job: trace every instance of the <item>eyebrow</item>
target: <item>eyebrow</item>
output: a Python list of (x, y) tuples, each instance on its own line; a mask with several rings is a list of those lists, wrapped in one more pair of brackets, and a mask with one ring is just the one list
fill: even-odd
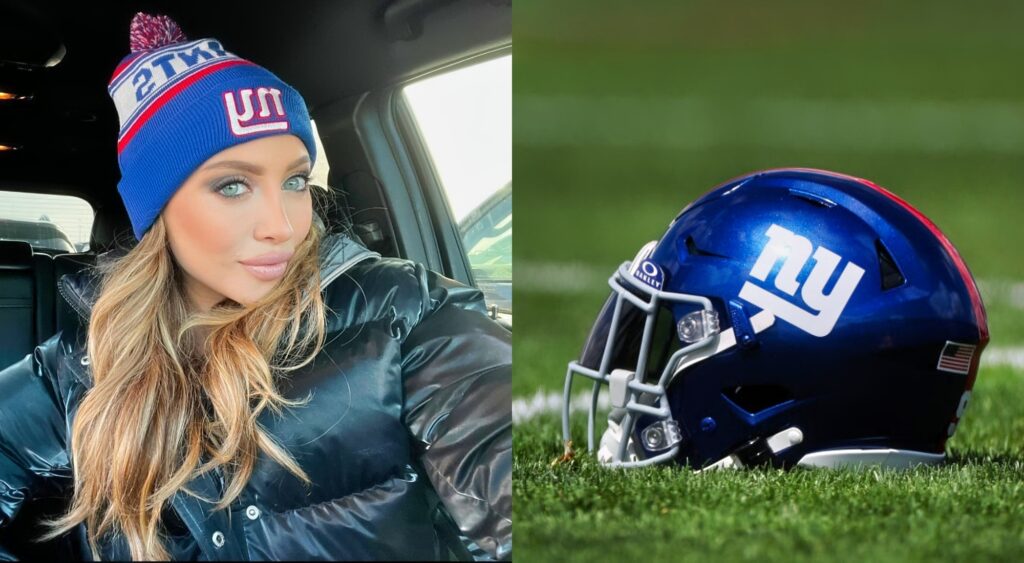
[[(207, 165), (202, 169), (205, 170), (216, 168), (235, 168), (244, 170), (257, 175), (264, 173), (264, 168), (258, 165), (243, 161), (229, 160), (231, 161), (221, 161)], [(302, 156), (287, 167), (290, 170), (295, 168), (302, 164), (309, 163), (310, 160), (308, 156)]]

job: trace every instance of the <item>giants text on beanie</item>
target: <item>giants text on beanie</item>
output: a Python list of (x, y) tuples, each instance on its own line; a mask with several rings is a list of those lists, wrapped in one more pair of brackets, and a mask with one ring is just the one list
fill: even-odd
[(131, 22), (130, 37), (131, 53), (123, 59), (114, 72), (107, 88), (119, 114), (118, 160), (122, 175), (117, 189), (126, 207), (137, 241), (142, 238), (173, 194), (198, 166), (215, 154), (234, 145), (270, 135), (294, 134), (305, 144), (312, 163), (316, 161), (316, 145), (307, 108), (299, 93), (266, 69), (226, 51), (215, 38), (188, 41), (177, 25), (168, 16), (153, 16), (137, 13)]

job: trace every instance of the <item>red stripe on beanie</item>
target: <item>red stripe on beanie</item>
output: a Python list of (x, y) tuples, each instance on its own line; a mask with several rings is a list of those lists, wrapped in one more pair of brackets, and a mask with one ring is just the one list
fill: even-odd
[(118, 142), (118, 154), (120, 154), (145, 122), (158, 110), (180, 92), (198, 80), (213, 72), (237, 65), (248, 65), (257, 66), (253, 63), (243, 59), (235, 59), (214, 64), (199, 71), (184, 79), (152, 101), (147, 108), (137, 119)]
[(112, 75), (108, 83), (112, 84), (121, 73), (132, 63), (141, 56), (144, 54), (142, 53), (133, 53), (132, 55), (125, 58), (122, 62), (115, 70)]

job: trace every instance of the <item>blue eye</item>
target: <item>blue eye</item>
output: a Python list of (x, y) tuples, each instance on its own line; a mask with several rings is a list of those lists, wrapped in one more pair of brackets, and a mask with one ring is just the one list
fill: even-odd
[(240, 191), (240, 189), (228, 190), (228, 188), (237, 188), (248, 187), (241, 178), (229, 178), (228, 180), (218, 186), (215, 191), (228, 198), (237, 198), (244, 194), (244, 191)]
[[(286, 187), (289, 187), (295, 191), (301, 191), (305, 190), (308, 186), (309, 178), (310, 178), (308, 174), (300, 174), (291, 177), (285, 184)], [(297, 180), (299, 182), (294, 182)]]

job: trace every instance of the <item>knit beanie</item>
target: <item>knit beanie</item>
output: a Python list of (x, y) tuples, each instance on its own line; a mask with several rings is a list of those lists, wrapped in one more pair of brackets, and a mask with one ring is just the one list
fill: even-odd
[(225, 50), (218, 40), (210, 38), (188, 41), (175, 22), (166, 16), (151, 16), (140, 12), (134, 16), (130, 28), (130, 54), (123, 58), (112, 75), (108, 88), (119, 115), (118, 158), (121, 175), (118, 190), (131, 221), (135, 238), (140, 241), (171, 197), (198, 166), (217, 153), (229, 147), (263, 137), (281, 134), (294, 134), (304, 143), (313, 165), (316, 159), (316, 143), (305, 102), (297, 91), (268, 70)]

